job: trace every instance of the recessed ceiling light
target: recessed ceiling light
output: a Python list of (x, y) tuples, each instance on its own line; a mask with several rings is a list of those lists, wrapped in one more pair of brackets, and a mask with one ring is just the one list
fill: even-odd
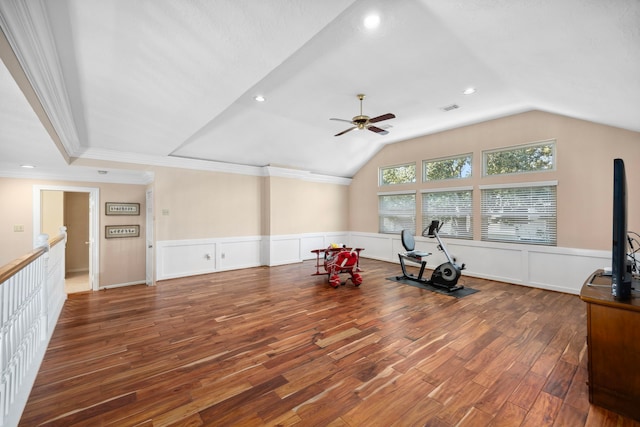
[(23, 168), (31, 169), (35, 168), (35, 165), (28, 164), (24, 164), (20, 166)]
[(476, 89), (472, 87), (466, 88), (463, 92), (464, 95), (468, 95), (472, 94), (476, 92)]
[(364, 26), (369, 29), (374, 29), (378, 27), (380, 23), (380, 16), (377, 14), (371, 14), (367, 16), (366, 16), (364, 20)]
[(263, 96), (261, 95), (256, 95), (254, 98), (255, 101), (259, 102), (263, 102), (267, 99)]

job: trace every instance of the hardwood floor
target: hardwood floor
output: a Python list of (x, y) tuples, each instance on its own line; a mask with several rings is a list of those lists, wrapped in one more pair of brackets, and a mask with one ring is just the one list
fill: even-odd
[(459, 299), (384, 279), (399, 274), (399, 265), (362, 259), (364, 283), (357, 289), (350, 283), (333, 290), (322, 276), (312, 276), (314, 262), (268, 268), (264, 267), (159, 282), (156, 287), (136, 286), (69, 295), (22, 418), (22, 426), (198, 426), (202, 425), (399, 426), (640, 426), (635, 422), (590, 404), (587, 397), (586, 340), (586, 309), (580, 297), (463, 276), (462, 283), (481, 292)]

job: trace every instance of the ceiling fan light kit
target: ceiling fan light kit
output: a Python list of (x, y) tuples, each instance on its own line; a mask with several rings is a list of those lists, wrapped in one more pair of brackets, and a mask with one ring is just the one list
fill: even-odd
[(358, 94), (357, 97), (360, 101), (360, 114), (354, 117), (350, 120), (332, 118), (329, 120), (341, 121), (353, 124), (353, 126), (333, 136), (340, 136), (355, 129), (361, 130), (366, 129), (371, 131), (380, 135), (385, 135), (389, 132), (372, 124), (378, 122), (395, 118), (396, 117), (393, 113), (388, 113), (371, 118), (369, 116), (363, 115), (362, 108), (362, 103), (366, 95), (364, 94)]

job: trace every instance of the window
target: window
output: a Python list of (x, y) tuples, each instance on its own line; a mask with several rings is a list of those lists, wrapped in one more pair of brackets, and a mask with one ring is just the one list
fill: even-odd
[(416, 183), (416, 167), (415, 162), (411, 164), (408, 164), (390, 167), (382, 168), (380, 170), (380, 174), (379, 181), (381, 186), (388, 185), (412, 183)]
[(485, 176), (529, 172), (534, 172), (550, 170), (554, 170), (555, 166), (555, 140), (542, 143), (534, 144), (507, 149), (483, 152), (483, 172)]
[(537, 183), (499, 186), (491, 187), (481, 187), (482, 194), (481, 203), (481, 232), (483, 241), (495, 241), (547, 245), (556, 246), (556, 182), (548, 182), (546, 183)]
[(470, 154), (460, 156), (434, 160), (427, 160), (423, 161), (423, 182), (429, 181), (466, 178), (471, 176), (472, 172), (472, 155)]
[(457, 238), (472, 239), (473, 235), (472, 226), (472, 188), (464, 189), (450, 189), (439, 191), (433, 191), (423, 192), (422, 197), (422, 223), (423, 227), (428, 226), (432, 220), (438, 220), (442, 223), (442, 227), (439, 233), (442, 236)]
[(404, 229), (408, 229), (414, 232), (416, 228), (415, 223), (415, 193), (388, 193), (384, 194), (379, 194), (379, 233), (399, 233)]

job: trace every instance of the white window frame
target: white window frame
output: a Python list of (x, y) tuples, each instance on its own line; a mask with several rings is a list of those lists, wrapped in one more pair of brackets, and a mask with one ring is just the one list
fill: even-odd
[[(393, 186), (393, 185), (414, 184), (417, 182), (417, 167), (416, 162), (411, 162), (403, 164), (381, 167), (379, 168), (379, 172), (378, 176), (379, 180), (378, 183), (380, 187)], [(410, 182), (396, 183), (383, 183), (383, 171), (386, 170), (406, 167), (409, 166), (414, 166), (414, 180)]]
[[(410, 229), (414, 234), (416, 227), (416, 191), (399, 191), (395, 192), (378, 192), (378, 213), (379, 223), (378, 232), (382, 234), (399, 234), (402, 229)], [(398, 196), (406, 196), (407, 194), (414, 197), (413, 209), (399, 210), (388, 210), (382, 209), (382, 201), (381, 197)], [(404, 217), (404, 221), (400, 221), (402, 225), (400, 229), (395, 228), (391, 229), (383, 226), (384, 222), (384, 219), (390, 217)]]
[[(465, 187), (456, 187), (435, 189), (421, 190), (422, 198), (422, 226), (425, 227), (429, 225), (433, 219), (443, 222), (443, 217), (447, 217), (456, 216), (460, 218), (465, 218), (469, 228), (463, 232), (462, 231), (454, 232), (451, 221), (444, 220), (443, 228), (439, 231), (439, 235), (450, 238), (466, 239), (470, 240), (473, 239), (473, 186), (467, 186)], [(470, 197), (470, 203), (468, 207), (463, 207), (466, 211), (461, 210), (459, 206), (452, 205), (447, 207), (446, 211), (433, 213), (429, 208), (427, 199), (429, 194), (434, 194), (437, 193), (469, 193)], [(458, 215), (455, 215), (456, 211)]]
[[(480, 185), (481, 194), (481, 241), (488, 241), (553, 246), (557, 246), (557, 181), (545, 181), (541, 182), (518, 183), (497, 185)], [(553, 200), (530, 200), (520, 199), (525, 202), (512, 208), (513, 212), (489, 212), (486, 203), (487, 192), (496, 190), (509, 189), (520, 189), (524, 192), (529, 192), (534, 188), (553, 187)], [(505, 218), (507, 222), (504, 226), (494, 221), (493, 225), (494, 231), (489, 230), (491, 225), (489, 221), (489, 216)], [(553, 202), (548, 211), (536, 211), (536, 202)], [(508, 224), (509, 220), (515, 224)], [(522, 212), (524, 208), (528, 212)], [(544, 197), (543, 192), (539, 195)]]
[[(464, 154), (450, 156), (446, 157), (431, 159), (427, 159), (422, 161), (422, 182), (435, 182), (451, 180), (464, 179), (470, 179), (473, 175), (473, 153), (462, 153)], [(471, 170), (469, 176), (463, 177), (454, 177), (446, 178), (438, 180), (431, 180), (427, 178), (426, 168), (426, 164), (431, 163), (435, 163), (453, 159), (458, 159), (464, 157), (470, 159), (470, 164)]]
[[(556, 139), (551, 139), (549, 140), (539, 141), (531, 143), (490, 150), (482, 151), (482, 177), (493, 176), (499, 176), (523, 174), (546, 172), (556, 171), (557, 165), (557, 158)], [(553, 160), (552, 168), (548, 169), (542, 169), (530, 171), (522, 171), (500, 174), (487, 174), (487, 157), (492, 154), (496, 153), (514, 151), (533, 147), (544, 146), (546, 145), (551, 145), (553, 150), (552, 156)]]

